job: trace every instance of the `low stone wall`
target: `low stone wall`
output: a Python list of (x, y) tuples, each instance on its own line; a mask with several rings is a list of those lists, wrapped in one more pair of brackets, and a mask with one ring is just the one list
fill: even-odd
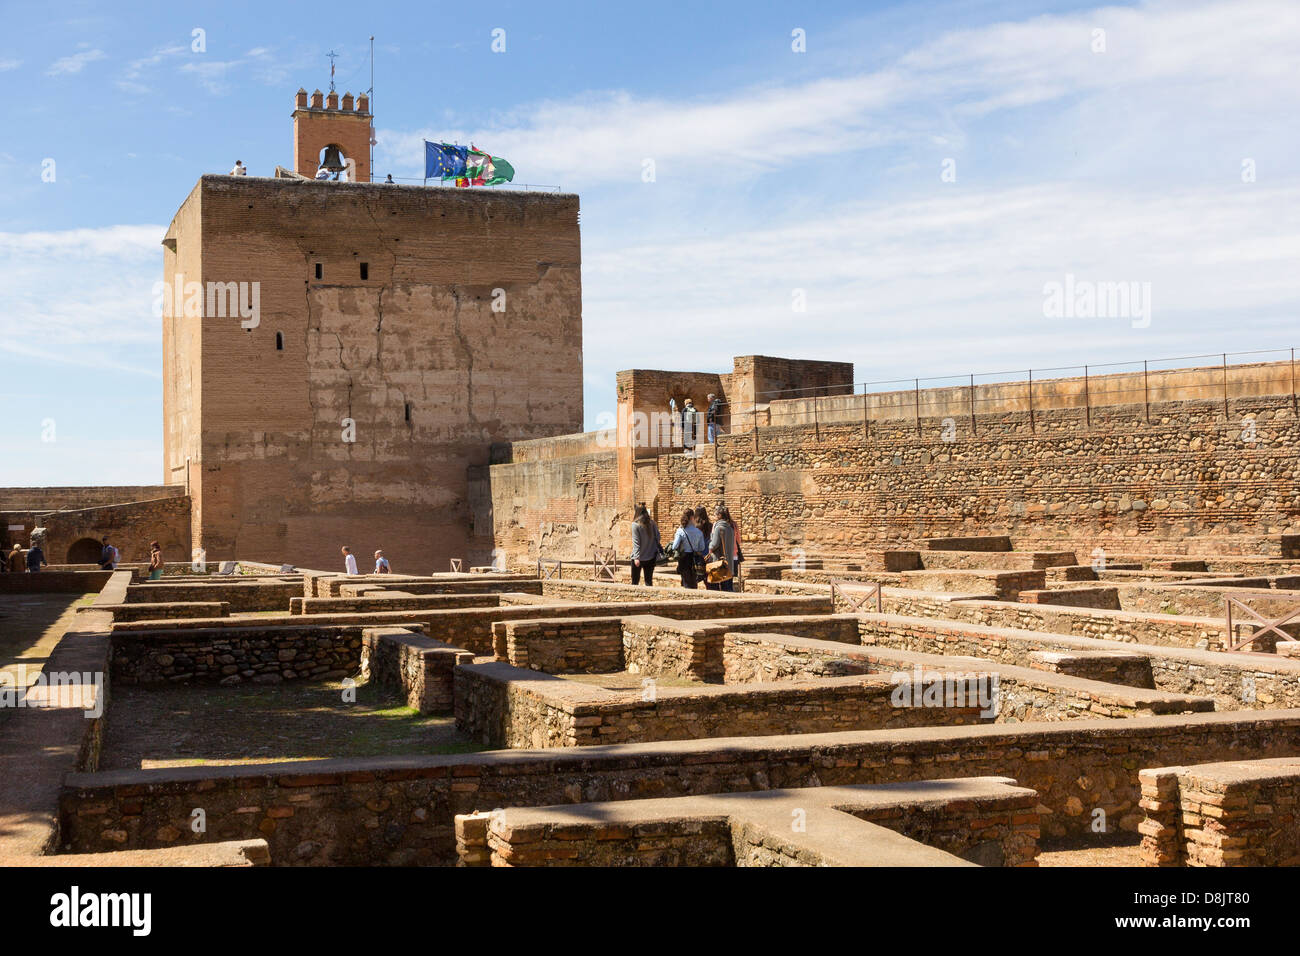
[[(965, 775), (1009, 777), (1039, 794), (1044, 834), (1090, 836), (1094, 809), (1104, 809), (1108, 828), (1135, 831), (1140, 820), (1138, 769), (1223, 760), (1245, 753), (1263, 758), (1300, 754), (1300, 711), (1275, 711), (1069, 722), (1038, 726), (988, 725), (577, 748), (461, 755), (387, 757), (219, 767), (195, 767), (69, 775), (61, 800), (60, 822), (64, 848), (73, 852), (149, 848), (180, 842), (266, 838), (276, 865), (394, 865), (455, 862), (454, 816), (482, 809), (806, 787), (945, 779), (958, 767)], [(189, 826), (193, 809), (205, 809), (207, 834), (193, 834)]]
[(1009, 536), (1001, 535), (985, 535), (983, 536), (960, 536), (929, 538), (924, 541), (926, 549), (930, 551), (970, 551), (993, 552), (1008, 552), (1012, 550), (1012, 543)]
[(88, 593), (100, 591), (109, 580), (113, 572), (107, 571), (55, 571), (46, 570), (36, 573), (10, 573), (0, 574), (0, 594), (38, 593)]
[(1140, 825), (1142, 862), (1149, 866), (1300, 866), (1300, 830), (1297, 803), (1300, 793), (1300, 758), (1291, 758), (1224, 762), (1192, 766), (1145, 769), (1139, 773), (1145, 818)]
[(1000, 600), (1015, 601), (1021, 591), (1043, 589), (1047, 581), (1044, 570), (1001, 571), (991, 570), (924, 570), (904, 572), (901, 576), (903, 587), (921, 590), (995, 594)]
[(239, 627), (186, 629), (169, 632), (113, 632), (112, 680), (129, 685), (158, 685), (196, 683), (231, 685), (248, 682), (276, 684), (292, 680), (329, 680), (355, 675), (359, 669), (362, 627), (354, 625), (261, 625), (254, 623)]
[(111, 613), (113, 622), (147, 620), (188, 619), (211, 617), (229, 617), (229, 604), (225, 602), (159, 602), (110, 605), (97, 605), (95, 609)]
[(228, 604), (231, 611), (241, 612), (258, 611), (288, 611), (290, 599), (301, 594), (301, 585), (295, 581), (272, 580), (262, 581), (237, 578), (231, 580), (216, 579), (210, 582), (192, 583), (149, 582), (133, 585), (127, 590), (127, 603), (223, 602)]
[(454, 672), (457, 728), (487, 746), (495, 748), (543, 748), (784, 733), (817, 733), (877, 727), (933, 726), (986, 720), (976, 702), (989, 694), (971, 686), (955, 706), (897, 707), (892, 700), (896, 682), (890, 677), (843, 677), (814, 682), (746, 684), (743, 688), (714, 686), (689, 689), (655, 686), (652, 677), (641, 691), (621, 692), (560, 679), (498, 663), (461, 666)]
[(1001, 777), (920, 782), (907, 787), (819, 787), (791, 790), (522, 809), (517, 808), (455, 817), (458, 863), (467, 866), (940, 866), (975, 861), (982, 865), (1032, 865), (1037, 853), (1038, 820), (1035, 794)]
[(439, 610), (493, 607), (499, 606), (501, 600), (494, 594), (485, 593), (481, 594), (448, 594), (434, 595), (378, 594), (363, 597), (311, 598), (291, 597), (289, 611), (293, 614), (361, 613), (375, 611), (406, 610)]
[(729, 632), (778, 630), (783, 633), (822, 640), (860, 644), (857, 617), (850, 615), (753, 617), (722, 622), (702, 622), (676, 621), (659, 616), (645, 615), (623, 618), (623, 649), (624, 665), (629, 672), (713, 682), (725, 680), (723, 638)]
[(1225, 620), (1123, 611), (1111, 611), (1063, 606), (1027, 604), (982, 600), (950, 600), (930, 597), (918, 592), (892, 593), (887, 590), (883, 596), (884, 612), (913, 617), (928, 617), (967, 623), (1150, 645), (1192, 648), (1199, 646), (1214, 649), (1224, 646), (1226, 631)]
[(1215, 709), (1210, 698), (1119, 686), (1069, 675), (1053, 675), (1034, 669), (992, 661), (975, 661), (880, 647), (848, 647), (828, 642), (770, 634), (730, 634), (726, 635), (724, 646), (728, 682), (798, 680), (852, 673), (889, 674), (897, 685), (908, 679), (926, 689), (922, 697), (902, 697), (899, 706), (928, 707), (933, 699), (969, 699), (974, 690), (984, 718), (1004, 723), (1071, 720), (1105, 717), (1128, 718), (1161, 714), (1203, 712)]
[[(1072, 551), (1042, 551), (980, 552), (954, 551), (927, 551), (921, 554), (919, 569), (931, 570), (946, 569), (1019, 570), (1045, 570), (1051, 568), (1077, 564), (1077, 554)], [(913, 570), (906, 568), (899, 570)]]
[(542, 619), (551, 620), (599, 617), (619, 617), (648, 614), (677, 619), (699, 619), (714, 620), (792, 614), (814, 614), (830, 612), (830, 597), (777, 597), (738, 595), (728, 600), (711, 600), (539, 605), (425, 612), (421, 617), (428, 622), (428, 635), (452, 645), (466, 648), (479, 655), (494, 655), (493, 626), (499, 622)]
[[(1243, 603), (1269, 618), (1279, 617), (1300, 605), (1300, 590), (1277, 590), (1266, 587), (1252, 588), (1206, 587), (1197, 582), (1186, 584), (1124, 584), (1117, 587), (1120, 605), (1124, 610), (1175, 615), (1193, 615), (1210, 618), (1224, 619), (1226, 599), (1230, 597)], [(1234, 610), (1234, 616), (1249, 620), (1239, 608)], [(1283, 628), (1300, 626), (1293, 621)]]
[(361, 672), (365, 679), (374, 683), (384, 693), (398, 697), (422, 714), (449, 714), (454, 712), (454, 670), (458, 665), (472, 663), (474, 657), (470, 652), (429, 639), (417, 631), (406, 628), (365, 628), (362, 639)]
[(302, 592), (304, 597), (332, 598), (366, 596), (375, 589), (400, 591), (414, 595), (492, 593), (500, 591), (519, 591), (529, 593), (541, 593), (541, 582), (534, 578), (507, 574), (472, 574), (467, 573), (422, 577), (407, 577), (395, 575), (317, 575), (312, 580), (312, 593)]
[[(618, 582), (602, 582), (547, 579), (542, 582), (542, 593), (549, 597), (588, 603), (595, 602), (614, 602), (623, 603), (676, 601), (683, 602), (703, 600), (726, 600), (738, 596), (733, 592), (709, 591), (702, 588), (695, 589), (648, 587)], [(672, 574), (672, 568), (664, 568), (661, 573)]]
[[(1300, 706), (1300, 661), (1264, 654), (1232, 653), (1147, 646), (1137, 649), (1147, 658), (1154, 687), (1166, 692), (1213, 698), (1219, 709), (1245, 709)], [(933, 654), (975, 656), (1033, 668), (1033, 652), (1046, 650), (1067, 652), (1135, 650), (1131, 644), (1012, 629), (934, 620), (870, 614), (861, 616), (862, 642)]]
[(1120, 602), (1118, 590), (1114, 587), (1087, 587), (1083, 588), (1063, 588), (1020, 591), (1018, 597), (1018, 602), (1027, 604), (1068, 606), (1108, 610), (1120, 610)]
[(605, 673), (623, 670), (623, 626), (621, 618), (605, 618), (547, 619), (497, 623), (493, 625), (495, 656), (515, 666), (551, 674), (580, 673)]
[(1125, 651), (1033, 651), (1029, 653), (1028, 667), (1107, 683), (1139, 688), (1155, 688), (1150, 658), (1144, 654)]

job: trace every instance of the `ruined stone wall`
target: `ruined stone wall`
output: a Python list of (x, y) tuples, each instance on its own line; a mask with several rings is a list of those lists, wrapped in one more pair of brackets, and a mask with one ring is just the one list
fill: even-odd
[(1275, 759), (1147, 769), (1139, 774), (1146, 819), (1140, 824), (1142, 863), (1148, 866), (1293, 866), (1300, 862), (1300, 830), (1295, 826), (1300, 795), (1300, 763), (1293, 759)]
[(455, 556), (486, 564), (492, 540), (472, 538), (467, 469), (488, 464), (490, 444), (575, 432), (582, 424), (580, 259), (577, 198), (570, 195), (203, 177), (191, 199), (201, 199), (200, 230), (181, 213), (171, 227), (180, 255), (200, 243), (203, 282), (258, 282), (261, 322), (246, 330), (237, 316), (184, 320), (201, 324), (201, 423), (176, 424), (186, 411), (178, 404), (168, 422), (188, 446), (196, 427), (201, 429), (201, 455), (191, 466), (198, 527), (196, 542), (212, 561), (236, 557), (320, 567), (336, 566), (343, 543), (364, 557), (382, 547), (395, 567), (426, 572)]
[(247, 682), (276, 684), (286, 681), (310, 679), (327, 680), (355, 675), (360, 667), (361, 626), (249, 626), (146, 632), (113, 632), (112, 680), (131, 685), (194, 683), (238, 684)]
[(455, 861), (454, 816), (481, 809), (811, 786), (882, 783), (947, 778), (960, 766), (963, 776), (1006, 776), (1039, 793), (1044, 835), (1089, 834), (1095, 807), (1106, 811), (1107, 828), (1134, 832), (1141, 821), (1139, 769), (1231, 759), (1244, 753), (1265, 757), (1292, 755), (1300, 744), (1300, 718), (1287, 711), (1223, 714), (1058, 723), (1041, 727), (996, 725), (870, 732), (761, 740), (720, 752), (710, 741), (556, 749), (543, 754), (493, 754), (314, 761), (309, 763), (208, 768), (201, 776), (193, 768), (72, 775), (61, 797), (60, 828), (64, 850), (76, 852), (157, 847), (200, 838), (188, 827), (194, 807), (203, 807), (208, 819), (207, 842), (265, 837), (276, 865), (401, 865)]
[[(1074, 409), (987, 416), (972, 431), (968, 418), (946, 429), (942, 420), (922, 418), (920, 434), (912, 423), (897, 420), (763, 428), (749, 435), (725, 436), (702, 457), (666, 456), (659, 459), (659, 513), (724, 499), (740, 523), (744, 543), (782, 548), (849, 550), (943, 535), (1008, 533), (1020, 548), (1131, 550), (1139, 535), (1155, 550), (1278, 554), (1281, 536), (1300, 522), (1300, 478), (1295, 451), (1300, 435), (1290, 398), (1233, 399), (1226, 420), (1222, 403), (1189, 402), (1152, 405), (1149, 424), (1142, 405), (1094, 409), (1090, 424)], [(1255, 442), (1243, 441), (1242, 419), (1254, 416)]]

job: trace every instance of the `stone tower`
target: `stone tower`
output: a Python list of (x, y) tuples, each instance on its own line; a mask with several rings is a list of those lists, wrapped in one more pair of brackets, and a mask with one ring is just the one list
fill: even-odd
[[(327, 569), (339, 567), (341, 544), (363, 557), (382, 547), (398, 573), (446, 570), (450, 556), (485, 565), (493, 549), (491, 525), (475, 528), (468, 471), (488, 464), (491, 444), (555, 436), (580, 429), (583, 421), (579, 204), (577, 195), (484, 188), (462, 189), (371, 184), (366, 170), (357, 183), (205, 174), (182, 204), (163, 239), (166, 288), (181, 290), (163, 315), (165, 481), (191, 489), (192, 544), (211, 562), (236, 558)], [(314, 172), (317, 148), (334, 143), (360, 163), (368, 149), (368, 112), (309, 108), (295, 111), (298, 172)], [(229, 301), (258, 305), (256, 317), (234, 311)]]
[(361, 95), (354, 100), (351, 93), (344, 93), (341, 104), (337, 93), (333, 92), (324, 97), (319, 89), (312, 93), (309, 106), (307, 92), (301, 87), (297, 93), (293, 112), (295, 172), (313, 178), (318, 170), (322, 151), (329, 146), (336, 146), (345, 158), (355, 160), (358, 183), (367, 183), (371, 180), (370, 155), (372, 124), (368, 96)]

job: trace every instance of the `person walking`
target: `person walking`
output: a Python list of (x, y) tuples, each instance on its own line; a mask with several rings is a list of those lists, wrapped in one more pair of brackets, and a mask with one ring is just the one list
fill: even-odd
[(161, 580), (163, 573), (164, 561), (160, 543), (156, 540), (150, 542), (150, 558), (148, 568), (148, 580)]
[(345, 558), (345, 572), (349, 575), (359, 575), (359, 571), (356, 559), (349, 546), (342, 546), (341, 551)]
[(26, 556), (27, 571), (30, 573), (36, 573), (40, 571), (42, 567), (48, 566), (42, 549), (39, 544), (34, 544), (28, 550)]
[(646, 508), (644, 504), (636, 506), (632, 532), (633, 543), (631, 561), (631, 582), (638, 585), (643, 573), (646, 586), (651, 586), (654, 568), (661, 546), (658, 529), (650, 518)]
[(391, 573), (390, 565), (382, 550), (378, 550), (374, 553), (375, 563), (374, 574), (387, 574)]
[(708, 404), (706, 410), (707, 441), (710, 445), (715, 442), (719, 430), (723, 401), (713, 394), (708, 394)]
[[(709, 557), (714, 560), (722, 559), (726, 561), (729, 567), (733, 567), (733, 556), (736, 550), (736, 542), (734, 530), (730, 520), (730, 513), (725, 505), (720, 505), (717, 510), (718, 519), (713, 526), (709, 546)], [(734, 577), (716, 585), (719, 590), (730, 592), (734, 591)]]
[(25, 564), (23, 552), (20, 544), (15, 542), (8, 557), (8, 568), (11, 573), (22, 573), (25, 568)]
[(114, 546), (110, 544), (108, 535), (102, 538), (102, 544), (100, 564), (100, 568), (106, 570), (115, 570), (121, 553)]
[(690, 509), (685, 509), (671, 545), (672, 550), (677, 553), (677, 569), (682, 587), (693, 590), (697, 589), (699, 578), (698, 566), (707, 550), (707, 543), (703, 535), (695, 525), (694, 512)]

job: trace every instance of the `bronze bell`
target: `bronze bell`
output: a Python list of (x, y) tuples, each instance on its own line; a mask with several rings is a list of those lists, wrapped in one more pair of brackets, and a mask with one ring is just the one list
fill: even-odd
[(325, 148), (325, 156), (319, 167), (336, 173), (341, 172), (346, 168), (339, 149), (332, 145)]

